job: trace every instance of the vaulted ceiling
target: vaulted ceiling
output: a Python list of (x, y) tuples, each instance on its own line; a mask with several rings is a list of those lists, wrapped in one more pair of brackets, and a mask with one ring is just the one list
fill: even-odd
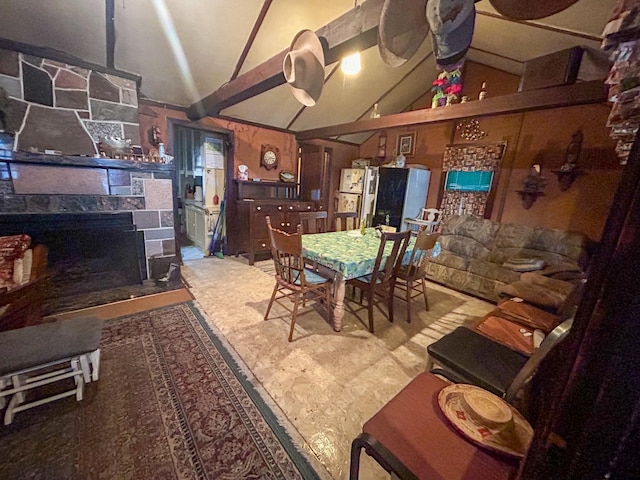
[[(142, 76), (141, 93), (148, 98), (163, 103), (188, 107), (287, 49), (296, 33), (303, 29), (317, 30), (365, 3), (350, 0), (48, 0), (0, 0), (0, 37), (32, 45), (61, 50), (91, 63), (109, 65), (107, 22), (107, 13), (113, 8), (115, 46), (113, 50), (113, 67)], [(408, 62), (397, 68), (390, 68), (382, 62), (376, 45), (362, 52), (362, 71), (355, 76), (345, 76), (335, 63), (325, 66), (326, 81), (321, 98), (314, 107), (306, 108), (296, 101), (286, 84), (279, 85), (251, 98), (222, 109), (221, 115), (295, 131), (354, 121), (369, 115), (374, 103), (379, 103), (382, 114), (400, 112), (430, 89), (432, 81), (437, 74), (429, 37)], [(467, 58), (520, 76), (526, 60), (577, 45), (599, 47), (601, 33), (618, 0), (582, 0), (558, 14), (538, 20), (522, 22), (504, 18), (494, 10), (488, 0), (476, 3), (477, 16), (472, 45)], [(361, 142), (367, 135), (354, 135), (344, 139)]]

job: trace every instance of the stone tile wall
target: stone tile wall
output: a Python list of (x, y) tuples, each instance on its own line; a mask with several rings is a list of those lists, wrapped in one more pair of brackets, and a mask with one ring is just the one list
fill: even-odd
[[(133, 211), (137, 229), (144, 232), (148, 274), (150, 257), (176, 255), (173, 225), (173, 172), (166, 167), (139, 166), (132, 162), (109, 160), (114, 168), (89, 159), (73, 160), (70, 156), (94, 157), (98, 153), (96, 143), (108, 136), (129, 139), (132, 145), (140, 145), (137, 81), (113, 73), (106, 73), (0, 48), (0, 100), (4, 115), (0, 120), (0, 161), (0, 184), (0, 215), (6, 213), (55, 213)], [(42, 153), (50, 149), (59, 155), (33, 155), (23, 152)]]
[[(78, 167), (7, 162), (0, 162), (0, 214), (11, 213), (56, 213), (132, 211), (134, 223), (138, 231), (144, 232), (147, 270), (147, 279), (150, 274), (150, 258), (172, 256), (176, 254), (174, 225), (172, 171), (156, 170), (141, 171), (118, 168), (82, 166)], [(77, 179), (79, 184), (69, 189), (69, 193), (64, 193), (64, 185), (73, 185)], [(66, 182), (61, 179), (61, 172), (65, 174)], [(51, 161), (57, 161), (53, 155)], [(56, 181), (49, 181), (55, 177)]]
[(137, 86), (135, 81), (112, 74), (98, 72), (44, 58), (36, 57), (13, 51), (0, 49), (0, 86), (8, 98), (9, 106), (5, 111), (6, 125), (0, 128), (15, 134), (14, 150), (43, 152), (50, 149), (65, 155), (80, 155), (93, 156), (97, 154), (96, 143), (106, 136), (130, 139), (133, 145), (140, 145)]

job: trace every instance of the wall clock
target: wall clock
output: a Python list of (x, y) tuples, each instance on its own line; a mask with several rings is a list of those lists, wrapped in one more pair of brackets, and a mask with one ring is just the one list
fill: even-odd
[(268, 170), (276, 168), (278, 163), (279, 152), (279, 148), (267, 144), (263, 144), (261, 151), (261, 161), (260, 165), (264, 167)]

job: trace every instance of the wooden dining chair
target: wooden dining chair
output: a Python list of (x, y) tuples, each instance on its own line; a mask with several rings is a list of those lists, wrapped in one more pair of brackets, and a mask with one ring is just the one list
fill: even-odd
[(300, 222), (302, 226), (302, 232), (305, 234), (326, 233), (327, 229), (327, 220), (328, 216), (326, 211), (319, 211), (315, 212), (300, 212), (299, 216)]
[(409, 261), (401, 265), (397, 272), (395, 286), (401, 294), (396, 296), (407, 302), (407, 322), (411, 324), (411, 300), (417, 296), (423, 295), (426, 309), (428, 312), (429, 308), (425, 278), (427, 265), (430, 259), (431, 251), (435, 245), (439, 237), (440, 233), (429, 233), (425, 230), (418, 233)]
[(338, 212), (334, 214), (334, 230), (336, 231), (355, 230), (359, 228), (360, 224), (357, 212)]
[[(275, 229), (271, 225), (270, 216), (265, 216), (270, 239), (273, 259), (276, 271), (276, 282), (264, 319), (267, 320), (274, 302), (278, 304), (291, 313), (291, 326), (288, 341), (292, 341), (294, 329), (300, 303), (304, 307), (307, 301), (318, 300), (324, 300), (329, 322), (331, 320), (332, 304), (332, 280), (322, 276), (305, 266), (302, 250), (302, 232), (299, 224), (297, 233), (291, 234)], [(293, 307), (290, 306), (292, 302), (290, 297), (293, 297)]]
[[(359, 289), (360, 293), (359, 304), (363, 303), (363, 296), (367, 301), (369, 332), (374, 333), (373, 316), (373, 306), (382, 301), (387, 301), (390, 322), (393, 322), (393, 303), (395, 278), (405, 253), (411, 233), (410, 231), (396, 232), (382, 232), (380, 244), (373, 271), (370, 275), (347, 280), (347, 284)], [(385, 250), (390, 243), (391, 249), (384, 262)]]

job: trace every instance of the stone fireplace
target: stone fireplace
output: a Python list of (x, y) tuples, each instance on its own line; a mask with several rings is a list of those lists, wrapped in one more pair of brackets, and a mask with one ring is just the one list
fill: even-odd
[(174, 227), (175, 170), (173, 165), (100, 157), (96, 144), (106, 137), (126, 139), (133, 145), (140, 145), (137, 91), (140, 77), (80, 61), (70, 63), (69, 57), (56, 57), (56, 52), (10, 50), (0, 41), (0, 235), (28, 233), (34, 242), (49, 246), (50, 264), (56, 272), (66, 272), (52, 288), (63, 292), (67, 289), (78, 293), (100, 287), (116, 289), (125, 285), (140, 285), (151, 276), (154, 264), (176, 261), (176, 237)]
[(53, 285), (54, 291), (69, 292), (68, 286), (78, 294), (91, 287), (107, 289), (125, 285), (135, 285), (151, 278), (152, 264), (155, 260), (176, 261), (176, 251), (174, 226), (173, 165), (109, 159), (39, 155), (0, 149), (0, 235), (28, 233), (34, 242), (48, 246), (52, 271), (68, 273), (57, 277), (59, 281), (70, 285)]
[(38, 155), (21, 152), (4, 151), (0, 149), (0, 209), (2, 221), (0, 233), (4, 232), (13, 217), (17, 214), (22, 218), (29, 218), (28, 214), (33, 214), (36, 221), (41, 214), (84, 214), (85, 220), (89, 213), (107, 213), (126, 212), (136, 229), (143, 233), (144, 242), (141, 254), (142, 278), (148, 278), (149, 259), (160, 256), (175, 255), (173, 184), (174, 170), (172, 165), (109, 159)]

